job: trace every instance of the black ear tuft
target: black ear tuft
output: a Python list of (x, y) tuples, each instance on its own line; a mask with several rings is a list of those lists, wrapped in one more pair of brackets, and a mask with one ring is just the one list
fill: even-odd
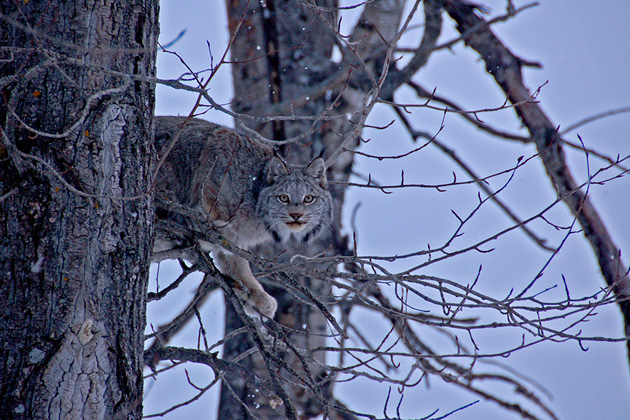
[(270, 185), (276, 182), (279, 177), (288, 173), (287, 167), (283, 160), (276, 156), (274, 156), (270, 161), (267, 168), (267, 183)]
[(319, 183), (322, 188), (326, 188), (327, 184), (326, 169), (324, 160), (320, 157), (313, 160), (305, 169), (305, 173), (310, 176), (318, 180)]

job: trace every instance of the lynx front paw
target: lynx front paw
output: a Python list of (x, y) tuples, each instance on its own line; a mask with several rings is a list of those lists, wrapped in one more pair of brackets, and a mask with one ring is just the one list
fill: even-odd
[(273, 318), (277, 309), (277, 302), (273, 297), (264, 291), (260, 290), (255, 290), (246, 295), (244, 293), (237, 291), (237, 293), (244, 301), (243, 309), (248, 316), (256, 318), (260, 316), (261, 314), (266, 317)]
[(269, 318), (273, 318), (277, 309), (277, 302), (272, 296), (265, 292), (255, 290), (246, 302), (246, 304), (244, 308), (247, 315), (254, 317), (258, 317), (259, 313)]

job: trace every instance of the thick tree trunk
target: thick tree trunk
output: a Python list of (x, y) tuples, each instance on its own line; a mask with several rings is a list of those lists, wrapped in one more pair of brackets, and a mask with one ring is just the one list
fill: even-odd
[(158, 3), (152, 0), (116, 1), (1, 2), (0, 38), (2, 45), (0, 71), (0, 119), (2, 127), (0, 150), (0, 419), (88, 419), (141, 418), (142, 412), (142, 366), (146, 287), (152, 230), (153, 210), (149, 195), (154, 87), (141, 79), (154, 74)]

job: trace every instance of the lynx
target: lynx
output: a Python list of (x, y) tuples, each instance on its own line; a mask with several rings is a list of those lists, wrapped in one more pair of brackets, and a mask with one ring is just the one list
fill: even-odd
[[(327, 183), (325, 163), (320, 157), (305, 166), (289, 165), (276, 155), (271, 147), (239, 134), (231, 129), (199, 119), (191, 119), (186, 123), (185, 117), (156, 117), (155, 147), (160, 154), (179, 131), (179, 136), (158, 173), (156, 183), (157, 193), (172, 197), (180, 204), (202, 211), (224, 238), (241, 249), (248, 249), (267, 241), (285, 242), (290, 240), (309, 241), (326, 231), (330, 227), (332, 216), (332, 199), (326, 188)], [(250, 316), (263, 315), (272, 319), (277, 309), (277, 301), (267, 293), (252, 273), (248, 261), (215, 245), (202, 243), (203, 251), (212, 252), (214, 261), (220, 271), (240, 282), (244, 286), (233, 289), (245, 303), (244, 310)], [(177, 244), (163, 239), (155, 239), (154, 253), (172, 248)], [(181, 221), (181, 216), (169, 214), (158, 209), (158, 216)]]

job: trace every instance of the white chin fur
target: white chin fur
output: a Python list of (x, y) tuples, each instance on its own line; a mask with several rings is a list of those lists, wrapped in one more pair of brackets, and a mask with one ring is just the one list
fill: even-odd
[(295, 223), (288, 223), (286, 224), (285, 224), (288, 229), (293, 232), (299, 232), (303, 230), (305, 226), (305, 224)]
[(306, 224), (289, 224), (283, 223), (277, 226), (277, 232), (282, 242), (286, 242), (293, 238), (294, 240), (301, 241), (307, 233)]

